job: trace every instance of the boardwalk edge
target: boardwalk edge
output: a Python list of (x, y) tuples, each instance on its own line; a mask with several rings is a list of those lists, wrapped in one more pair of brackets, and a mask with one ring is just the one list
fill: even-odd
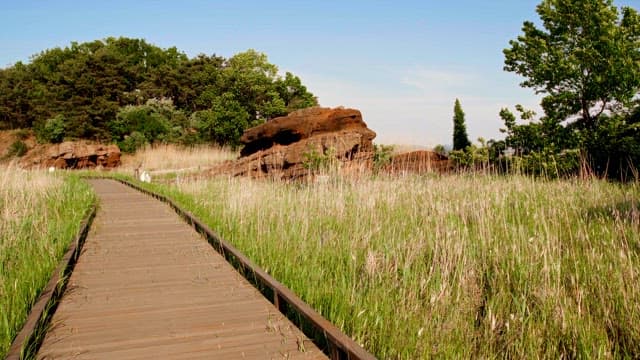
[[(261, 291), (269, 301), (273, 303), (278, 310), (293, 322), (311, 339), (317, 339), (318, 334), (324, 338), (323, 344), (318, 344), (319, 348), (324, 348), (328, 356), (332, 359), (341, 359), (354, 360), (359, 359), (368, 360), (376, 358), (307, 304), (289, 289), (256, 265), (237, 249), (225, 241), (206, 225), (189, 212), (181, 208), (177, 203), (165, 196), (144, 188), (126, 180), (116, 178), (115, 180), (168, 204), (172, 209), (206, 238), (213, 248), (223, 256), (236, 270)], [(301, 322), (297, 317), (303, 318), (312, 329), (307, 326), (301, 326)], [(265, 289), (269, 296), (265, 294)], [(294, 316), (290, 316), (293, 311)]]
[(55, 311), (58, 302), (65, 290), (70, 275), (79, 257), (86, 238), (97, 211), (97, 204), (95, 201), (87, 211), (81, 223), (80, 228), (73, 241), (56, 268), (46, 286), (42, 291), (30, 311), (26, 321), (21, 330), (14, 339), (4, 360), (16, 360), (34, 357), (44, 337), (45, 332), (52, 315)]

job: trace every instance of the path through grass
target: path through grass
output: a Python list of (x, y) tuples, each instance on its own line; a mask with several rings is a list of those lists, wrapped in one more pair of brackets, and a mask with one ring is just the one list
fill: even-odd
[(620, 185), (597, 181), (543, 181), (522, 177), (418, 176), (401, 178), (380, 178), (356, 181), (340, 179), (323, 184), (291, 184), (243, 179), (217, 179), (187, 183), (164, 189), (224, 237), (378, 357), (411, 359), (432, 357), (591, 358), (640, 357), (640, 288), (637, 284), (640, 267), (640, 184)]

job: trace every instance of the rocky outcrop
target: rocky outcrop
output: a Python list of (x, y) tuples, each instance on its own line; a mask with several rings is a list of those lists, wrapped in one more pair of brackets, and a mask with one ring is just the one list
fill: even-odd
[(438, 171), (436, 172), (445, 172), (451, 169), (451, 162), (447, 156), (433, 151), (425, 150), (418, 150), (394, 155), (391, 159), (390, 163), (385, 167), (385, 170), (392, 173), (421, 173)]
[(87, 142), (65, 142), (58, 144), (40, 145), (28, 153), (22, 160), (23, 167), (54, 167), (60, 169), (89, 169), (98, 167), (111, 168), (119, 166), (121, 153), (117, 145), (113, 145), (94, 144)]
[(213, 174), (230, 174), (234, 176), (269, 177), (284, 179), (295, 179), (308, 175), (311, 158), (348, 164), (350, 168), (370, 166), (373, 156), (373, 140), (376, 135), (363, 121), (360, 111), (353, 109), (311, 108), (294, 112), (285, 117), (281, 117), (245, 131), (241, 139), (244, 145), (239, 159), (229, 162), (213, 170)]
[(362, 118), (360, 111), (353, 109), (338, 108), (334, 109), (316, 107), (296, 111), (284, 117), (276, 118), (264, 124), (246, 130), (240, 140), (244, 146), (241, 152), (241, 157), (245, 157), (260, 151), (265, 150), (277, 145), (289, 145), (310, 138), (324, 134), (341, 132), (342, 134), (349, 133), (360, 134), (363, 141), (362, 145), (372, 147), (371, 140), (377, 135), (367, 127)]

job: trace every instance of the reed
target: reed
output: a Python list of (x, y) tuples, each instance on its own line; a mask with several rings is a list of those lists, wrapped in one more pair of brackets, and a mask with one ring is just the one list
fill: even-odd
[(4, 357), (10, 346), (13, 339), (22, 327), (31, 307), (35, 302), (40, 292), (46, 285), (58, 263), (78, 231), (82, 218), (92, 202), (94, 197), (87, 184), (76, 177), (58, 173), (52, 174), (40, 171), (24, 171), (10, 165), (0, 168), (0, 359)]
[(640, 185), (576, 180), (550, 181), (519, 176), (429, 175), (354, 179), (335, 177), (321, 183), (300, 184), (233, 178), (185, 181), (173, 186), (158, 185), (154, 188), (177, 200), (353, 338), (379, 357), (387, 359), (446, 358), (634, 358), (640, 355), (640, 289), (637, 285), (640, 266)]

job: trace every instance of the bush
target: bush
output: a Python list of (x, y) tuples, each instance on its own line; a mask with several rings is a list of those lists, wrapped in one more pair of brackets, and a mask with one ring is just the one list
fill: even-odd
[(134, 152), (148, 144), (147, 138), (140, 132), (134, 131), (129, 136), (125, 136), (124, 140), (118, 143), (118, 145), (122, 152), (129, 153), (134, 153)]
[(532, 152), (526, 155), (520, 156), (515, 156), (511, 158), (511, 170), (516, 173), (522, 173), (530, 175), (552, 178), (566, 177), (579, 174), (581, 165), (581, 152), (577, 149), (566, 150), (558, 154), (553, 153), (548, 151)]
[(15, 131), (13, 135), (18, 140), (25, 140), (29, 137), (30, 133), (31, 132), (27, 129), (19, 129)]
[(66, 118), (61, 114), (56, 116), (45, 121), (44, 124), (37, 124), (34, 128), (37, 140), (42, 143), (59, 143), (64, 140), (65, 132), (65, 128)]
[(28, 148), (26, 144), (21, 140), (17, 140), (11, 144), (7, 151), (6, 155), (7, 159), (9, 157), (20, 157), (24, 155), (28, 150)]
[(640, 166), (640, 106), (634, 113), (626, 117), (616, 116), (603, 118), (600, 125), (590, 135), (585, 143), (585, 147), (589, 157), (590, 168), (599, 176), (606, 176), (610, 178), (625, 181), (636, 179), (637, 170)]
[(394, 147), (391, 145), (380, 145), (374, 144), (374, 154), (373, 165), (374, 171), (378, 171), (390, 163), (393, 153)]
[(204, 110), (193, 113), (191, 120), (198, 132), (200, 138), (205, 142), (212, 142), (221, 145), (227, 145), (236, 148), (240, 143), (240, 138), (243, 132), (252, 125), (249, 121), (250, 116), (240, 103), (234, 99), (232, 95), (226, 94), (214, 99), (211, 110)]
[(322, 152), (318, 151), (317, 149), (310, 145), (307, 151), (303, 153), (303, 167), (313, 173), (329, 172), (330, 170), (338, 167), (338, 160), (336, 157), (336, 150), (332, 147), (326, 149)]
[(121, 108), (114, 120), (109, 121), (108, 126), (111, 136), (114, 141), (124, 141), (125, 137), (130, 136), (135, 132), (142, 134), (148, 142), (152, 143), (157, 142), (162, 142), (169, 143), (178, 142), (185, 131), (187, 124), (187, 119), (183, 112), (175, 109), (171, 100), (163, 99), (151, 99), (144, 105), (129, 105)]

